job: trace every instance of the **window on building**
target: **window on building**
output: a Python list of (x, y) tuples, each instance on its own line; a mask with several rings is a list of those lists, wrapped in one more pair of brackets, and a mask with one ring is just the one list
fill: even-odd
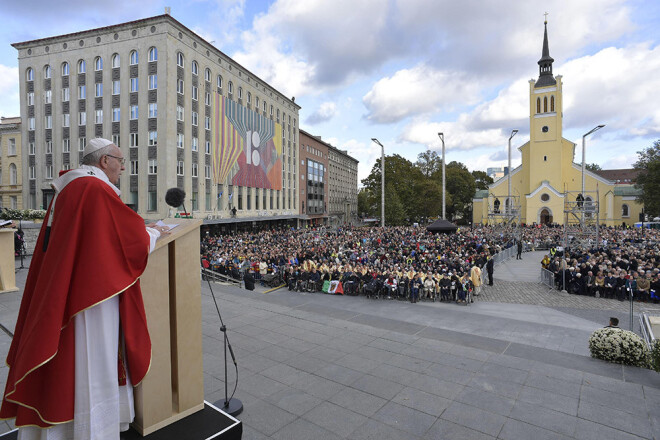
[(264, 114), (266, 113), (267, 109), (267, 103), (264, 99), (263, 106), (263, 110)]
[(242, 87), (239, 86), (238, 91), (238, 99), (242, 99), (243, 97), (243, 91)]
[(50, 65), (46, 65), (44, 68), (44, 78), (47, 79), (51, 78), (52, 76), (52, 69)]
[(113, 134), (111, 139), (112, 143), (119, 147), (121, 147), (120, 140), (120, 135), (118, 134)]
[(251, 104), (252, 98), (252, 96), (250, 92), (248, 92), (247, 95), (247, 104)]
[(233, 94), (233, 82), (231, 81), (229, 81), (228, 86), (228, 92), (229, 94)]
[(14, 138), (10, 138), (8, 141), (8, 154), (9, 156), (13, 156), (17, 155), (16, 143), (16, 139)]
[(139, 140), (138, 133), (132, 132), (134, 133), (129, 133), (129, 147), (138, 147), (139, 143)]
[(178, 121), (184, 121), (184, 110), (182, 106), (177, 106), (176, 113), (177, 122)]
[(29, 119), (28, 117), (28, 130), (35, 130), (35, 119), (34, 117), (30, 117)]
[(182, 94), (184, 94), (184, 81), (181, 79), (180, 78), (177, 82), (177, 93)]
[(101, 57), (96, 57), (94, 63), (95, 71), (99, 71), (103, 70), (103, 61)]
[(34, 105), (34, 92), (28, 92), (27, 95), (27, 105), (29, 106)]
[(70, 151), (70, 139), (67, 138), (62, 140), (62, 149), (63, 153), (69, 153)]
[(148, 211), (157, 211), (157, 195), (156, 191), (149, 191), (148, 194)]
[(131, 160), (130, 163), (130, 174), (133, 175), (137, 175), (138, 173), (139, 168), (138, 167), (138, 160)]
[(133, 92), (138, 92), (138, 78), (131, 78), (130, 81), (130, 91)]
[(184, 135), (180, 133), (178, 134), (177, 135), (177, 147), (180, 148), (184, 148), (185, 144), (184, 143)]
[(157, 61), (158, 57), (157, 47), (151, 47), (148, 52), (148, 58), (149, 62)]
[(536, 106), (536, 113), (541, 113), (541, 104), (540, 97), (537, 97)]
[(148, 89), (149, 87), (149, 90), (157, 89), (157, 75), (155, 74), (153, 75), (149, 75), (148, 80), (149, 84)]
[(86, 125), (86, 112), (83, 111), (78, 113), (78, 122), (80, 126)]
[(68, 102), (70, 99), (70, 90), (67, 86), (66, 88), (63, 88), (61, 92), (62, 96), (62, 102)]
[(63, 62), (61, 66), (61, 75), (64, 76), (69, 76), (70, 68), (69, 63), (67, 62)]
[(238, 210), (242, 210), (243, 208), (243, 189), (240, 185), (238, 188), (238, 200), (237, 202), (238, 206)]
[(206, 130), (210, 130), (210, 118), (209, 116), (205, 116), (205, 128)]
[(95, 86), (95, 97), (102, 97), (103, 95), (103, 83), (96, 83)]
[(193, 111), (192, 114), (192, 125), (194, 126), (198, 126), (198, 113)]
[(52, 115), (47, 115), (49, 116), (45, 116), (45, 129), (51, 129), (52, 127)]
[(28, 149), (29, 155), (35, 155), (35, 143), (33, 142), (29, 142), (28, 145)]
[(217, 78), (217, 87), (220, 89), (222, 89), (223, 85), (223, 79), (221, 75), (218, 75)]
[(45, 144), (45, 150), (46, 154), (52, 154), (52, 141), (46, 141)]
[(149, 103), (149, 118), (153, 118), (157, 117), (157, 103)]
[(623, 204), (622, 207), (622, 217), (629, 217), (629, 206), (627, 204)]
[(272, 105), (270, 105), (270, 116), (273, 116), (274, 114), (274, 106)]
[(98, 124), (102, 124), (103, 122), (103, 110), (101, 109), (97, 109), (99, 110), (95, 110), (95, 123)]
[(204, 77), (205, 81), (211, 82), (211, 72), (209, 68), (206, 68), (205, 71)]
[(148, 162), (148, 174), (153, 175), (157, 174), (157, 160), (155, 159), (150, 159)]
[(116, 80), (112, 82), (112, 94), (115, 95), (119, 95), (120, 93), (120, 81), (118, 80)]
[(138, 118), (138, 105), (131, 105), (130, 108), (130, 119), (133, 120), (139, 119)]
[(555, 112), (555, 100), (554, 95), (552, 95), (550, 101), (550, 110), (551, 112)]
[(182, 67), (183, 69), (184, 65), (184, 57), (182, 53), (180, 52), (178, 52), (177, 55), (177, 66)]
[(84, 137), (80, 137), (78, 140), (78, 151), (84, 151), (84, 150), (86, 143), (86, 138)]
[(198, 139), (197, 137), (193, 137), (191, 143), (191, 147), (192, 151), (198, 151)]
[(547, 97), (548, 96), (544, 97), (543, 103), (544, 107), (544, 113), (547, 113), (548, 111), (548, 101)]
[(198, 75), (198, 64), (197, 62), (193, 60), (191, 67), (192, 73), (194, 75)]
[(205, 154), (210, 154), (211, 152), (211, 146), (210, 141), (205, 141)]
[(9, 168), (10, 181), (10, 185), (17, 185), (18, 179), (17, 168), (15, 164), (14, 163), (10, 163)]
[(192, 177), (198, 177), (198, 165), (197, 163), (193, 163), (192, 166)]
[(198, 100), (198, 88), (196, 86), (192, 86), (192, 99), (196, 101)]
[(33, 81), (34, 79), (34, 71), (32, 68), (28, 68), (26, 71), (26, 81)]
[(47, 167), (46, 165), (46, 179), (53, 179), (53, 167), (52, 165), (48, 165)]
[(131, 51), (129, 57), (130, 61), (130, 65), (134, 65), (138, 64), (138, 53), (136, 50), (132, 50), (134, 51)]
[(211, 94), (207, 92), (206, 94), (205, 92), (205, 104), (206, 106), (210, 106), (211, 104)]
[(210, 165), (205, 165), (205, 178), (208, 179), (211, 177), (210, 174)]
[(31, 166), (28, 168), (29, 178), (31, 180), (35, 180), (36, 178), (36, 171), (35, 166)]
[(79, 86), (78, 87), (78, 98), (81, 99), (86, 99), (86, 87), (85, 85), (81, 85)]
[(120, 122), (120, 108), (113, 108), (112, 111), (112, 122)]
[(196, 191), (195, 190), (192, 194), (192, 210), (194, 211), (198, 211), (198, 192)]
[(120, 66), (120, 57), (116, 52), (114, 55), (113, 53), (111, 60), (112, 68), (119, 68)]
[(177, 175), (180, 176), (184, 176), (184, 162), (182, 161), (178, 161), (177, 164)]
[(149, 146), (153, 146), (157, 145), (157, 131), (149, 131), (148, 134), (148, 144)]
[(62, 115), (63, 124), (61, 125), (64, 127), (69, 127), (70, 125), (70, 114), (66, 113)]
[(52, 102), (52, 90), (46, 90), (44, 93), (44, 103), (47, 104), (51, 104)]

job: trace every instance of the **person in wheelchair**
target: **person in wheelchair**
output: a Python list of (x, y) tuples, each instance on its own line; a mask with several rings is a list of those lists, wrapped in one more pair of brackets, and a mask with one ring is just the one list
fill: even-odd
[(298, 283), (296, 289), (298, 291), (304, 292), (308, 290), (309, 279), (310, 273), (303, 269), (300, 274), (299, 278), (298, 279)]
[(394, 278), (394, 274), (390, 273), (391, 274), (388, 274), (386, 279), (384, 283), (384, 290), (386, 294), (388, 299), (392, 299), (396, 295), (397, 289), (397, 281), (395, 277)]
[(321, 290), (321, 276), (319, 272), (317, 272), (316, 267), (313, 267), (312, 271), (309, 275), (308, 286), (308, 291), (313, 292), (315, 292)]

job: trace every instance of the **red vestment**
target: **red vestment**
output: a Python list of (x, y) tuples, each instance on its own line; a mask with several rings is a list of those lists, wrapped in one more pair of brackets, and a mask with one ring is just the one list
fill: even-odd
[(73, 319), (75, 315), (118, 294), (121, 329), (125, 341), (126, 361), (134, 386), (139, 384), (149, 369), (151, 358), (151, 346), (138, 278), (146, 268), (149, 251), (149, 239), (143, 219), (124, 204), (114, 190), (105, 182), (98, 178), (90, 176), (77, 178), (69, 183), (58, 193), (47, 249), (43, 250), (45, 235), (53, 204), (49, 208), (36, 245), (23, 295), (14, 335), (7, 359), (9, 371), (0, 414), (2, 418), (16, 417), (16, 426), (36, 425), (42, 427), (72, 421), (74, 413), (74, 357), (75, 353)]

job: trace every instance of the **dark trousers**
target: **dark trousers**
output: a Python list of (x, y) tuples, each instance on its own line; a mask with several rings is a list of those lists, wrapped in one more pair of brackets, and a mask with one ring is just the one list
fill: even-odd
[(491, 286), (493, 286), (493, 272), (488, 272), (488, 277), (489, 281), (488, 285)]

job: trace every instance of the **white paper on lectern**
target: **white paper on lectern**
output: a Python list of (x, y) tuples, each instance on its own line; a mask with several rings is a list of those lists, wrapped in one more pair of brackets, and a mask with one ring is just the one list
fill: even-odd
[(170, 230), (178, 226), (178, 224), (166, 224), (161, 220), (159, 220), (156, 224), (156, 226), (165, 227), (167, 227), (169, 231)]

